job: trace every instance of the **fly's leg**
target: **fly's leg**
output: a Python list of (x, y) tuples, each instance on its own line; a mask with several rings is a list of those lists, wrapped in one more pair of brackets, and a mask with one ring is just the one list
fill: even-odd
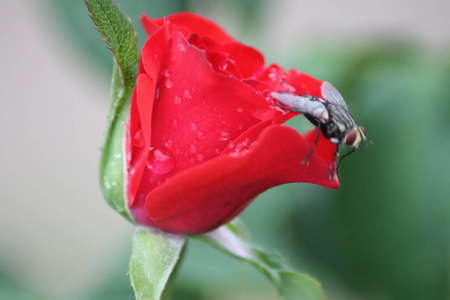
[(341, 164), (344, 158), (346, 157), (355, 151), (357, 149), (353, 149), (351, 150), (341, 157), (337, 165), (337, 172), (339, 168), (339, 167)]
[[(339, 163), (336, 168), (336, 164), (337, 157), (339, 153), (339, 148), (338, 144), (336, 144), (336, 148), (333, 155), (333, 158), (331, 166), (330, 175), (330, 179), (333, 179), (335, 175), (336, 177), (337, 175), (338, 169), (340, 162), (343, 159), (341, 158), (339, 162)], [(336, 174), (334, 171), (336, 169)]]
[(321, 123), (319, 122), (317, 126), (316, 136), (314, 142), (314, 143), (310, 151), (306, 157), (303, 161), (304, 164), (308, 164), (309, 162), (310, 157), (311, 157), (318, 142), (319, 137), (320, 133), (320, 129)]
[(291, 112), (298, 113), (300, 113), (300, 111), (298, 111), (292, 108), (287, 107), (279, 103), (275, 102), (274, 103), (274, 104), (283, 109), (287, 110)]

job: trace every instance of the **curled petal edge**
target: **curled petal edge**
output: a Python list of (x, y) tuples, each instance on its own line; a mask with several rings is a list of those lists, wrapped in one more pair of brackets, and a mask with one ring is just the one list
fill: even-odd
[(209, 231), (231, 220), (237, 215), (259, 194), (272, 187), (287, 183), (299, 182), (312, 183), (335, 189), (340, 186), (337, 177), (330, 178), (330, 165), (327, 161), (334, 151), (328, 140), (322, 138), (321, 142), (323, 147), (321, 156), (313, 154), (307, 165), (302, 161), (308, 154), (311, 148), (310, 133), (306, 138), (299, 134), (292, 128), (281, 125), (271, 125), (262, 131), (256, 145), (246, 153), (223, 155), (187, 170), (176, 175), (165, 183), (148, 194), (145, 207), (151, 218), (160, 229), (176, 233), (201, 233)]

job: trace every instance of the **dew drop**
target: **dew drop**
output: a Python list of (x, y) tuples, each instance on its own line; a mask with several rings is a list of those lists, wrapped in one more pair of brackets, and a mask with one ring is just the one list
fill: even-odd
[(122, 156), (122, 154), (121, 153), (117, 153), (113, 156), (116, 158), (121, 158)]
[(178, 122), (176, 119), (173, 119), (172, 122), (172, 124), (174, 127), (177, 126)]
[(165, 146), (169, 148), (172, 148), (173, 144), (173, 141), (171, 139), (167, 139), (165, 143)]
[(226, 141), (230, 138), (230, 134), (227, 132), (222, 132), (221, 135), (220, 139), (224, 141)]
[(275, 68), (270, 68), (268, 76), (270, 79), (275, 80), (277, 76), (277, 69)]
[(197, 147), (193, 144), (191, 144), (189, 150), (192, 154), (198, 153), (197, 152)]
[(178, 46), (179, 50), (182, 51), (186, 51), (186, 50), (185, 46), (181, 43), (179, 43)]
[(170, 77), (170, 72), (167, 68), (164, 73), (165, 78), (166, 77)]
[(205, 133), (200, 131), (197, 133), (197, 135), (198, 139), (202, 140), (205, 139)]
[(166, 78), (165, 82), (165, 86), (168, 88), (171, 88), (173, 85), (172, 80), (171, 82), (170, 78)]
[(127, 169), (127, 170), (130, 175), (134, 174), (136, 170), (135, 171), (135, 167), (129, 166)]
[(111, 185), (109, 181), (104, 181), (105, 188), (107, 189), (111, 189)]
[(240, 124), (238, 127), (238, 130), (242, 130), (243, 128), (242, 124), (241, 126)]
[(184, 97), (188, 99), (191, 99), (192, 98), (191, 93), (187, 90), (185, 90), (184, 93)]
[(138, 131), (137, 131), (134, 137), (134, 143), (136, 147), (143, 147), (145, 143), (145, 141), (141, 130), (140, 130)]
[(190, 125), (191, 129), (195, 131), (196, 129), (197, 131), (197, 125), (194, 123), (190, 123)]
[(233, 142), (229, 142), (228, 147), (229, 148), (231, 149), (235, 147), (233, 146), (235, 146)]
[(239, 113), (243, 112), (243, 109), (242, 108), (238, 108), (237, 111)]
[(155, 92), (155, 99), (159, 99), (160, 95), (160, 85), (158, 85)]
[(181, 98), (177, 96), (174, 98), (174, 103), (178, 105), (181, 103)]
[(245, 149), (245, 145), (242, 143), (240, 143), (236, 145), (235, 150), (235, 151), (239, 153)]
[(176, 162), (175, 158), (173, 154), (169, 149), (165, 148), (151, 148), (148, 155), (146, 163), (147, 167), (153, 172), (157, 174), (166, 174), (170, 172), (175, 168)]
[(196, 157), (196, 161), (199, 162), (200, 162), (204, 160), (204, 155), (200, 154), (199, 153)]

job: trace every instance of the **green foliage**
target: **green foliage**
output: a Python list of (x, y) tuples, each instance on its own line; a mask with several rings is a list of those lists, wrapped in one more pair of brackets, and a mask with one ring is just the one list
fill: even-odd
[(0, 299), (28, 300), (39, 300), (43, 298), (37, 296), (30, 292), (25, 290), (23, 286), (22, 286), (11, 278), (11, 275), (6, 272), (7, 269), (4, 264), (1, 264), (0, 273)]
[[(104, 49), (98, 41), (98, 34), (89, 28), (90, 23), (86, 14), (86, 7), (82, 1), (64, 0), (47, 0), (51, 6), (50, 8), (54, 11), (54, 16), (59, 22), (58, 26), (65, 29), (70, 36), (73, 43), (71, 46), (83, 51), (85, 59), (96, 65), (96, 73), (110, 76), (112, 69), (111, 59)], [(141, 48), (146, 38), (145, 34), (138, 20), (144, 11), (151, 17), (161, 17), (175, 12), (188, 10), (188, 4), (189, 0), (172, 0), (168, 1), (154, 0), (120, 0), (117, 1), (124, 12), (130, 17), (138, 36), (138, 44)]]
[(178, 261), (185, 242), (185, 237), (165, 234), (157, 230), (148, 230), (136, 228), (133, 238), (133, 247), (130, 262), (130, 270), (131, 282), (135, 292), (136, 299), (141, 300), (157, 300), (162, 299), (163, 292)]
[(264, 250), (245, 241), (235, 228), (233, 224), (218, 229), (212, 232), (202, 235), (193, 237), (201, 240), (209, 244), (228, 255), (232, 257), (250, 264), (264, 274), (275, 286), (282, 297), (287, 300), (323, 300), (324, 298), (320, 284), (312, 278), (304, 274), (297, 273), (290, 270), (282, 256), (276, 253), (271, 253)]
[(119, 6), (110, 0), (85, 0), (87, 7), (90, 11), (89, 15), (97, 27), (95, 29), (103, 36), (103, 40), (114, 55), (121, 72), (121, 78), (123, 86), (127, 89), (132, 89), (136, 80), (137, 69), (137, 65), (139, 61), (139, 55), (137, 47), (137, 36), (131, 21), (122, 11)]
[(100, 175), (103, 193), (106, 200), (112, 207), (131, 222), (132, 221), (126, 209), (124, 179), (124, 162), (123, 145), (125, 126), (129, 114), (130, 100), (131, 94), (135, 85), (139, 55), (137, 47), (137, 38), (132, 24), (130, 20), (112, 0), (85, 0), (91, 18), (96, 25), (96, 29), (101, 33), (104, 38), (103, 40), (113, 53), (115, 58), (112, 81), (110, 105), (108, 116), (108, 122), (105, 137), (105, 142), (102, 151), (100, 167)]

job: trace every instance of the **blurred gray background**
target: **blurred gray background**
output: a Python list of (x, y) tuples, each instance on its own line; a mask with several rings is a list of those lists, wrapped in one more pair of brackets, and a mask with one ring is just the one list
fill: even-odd
[[(310, 274), (322, 282), (329, 299), (449, 299), (450, 169), (448, 154), (450, 150), (450, 36), (450, 1), (406, 1), (402, 0), (358, 1), (256, 1), (201, 1), (124, 0), (118, 1), (138, 29), (138, 17), (145, 10), (152, 18), (184, 10), (200, 13), (214, 20), (243, 43), (254, 46), (265, 54), (267, 63), (276, 62), (287, 68), (294, 67), (321, 79), (331, 81), (339, 89), (375, 144), (372, 148), (362, 150), (346, 159), (340, 171), (342, 187), (339, 191), (329, 191), (319, 187), (296, 184), (276, 188), (259, 197), (243, 214), (256, 242), (285, 254), (299, 270)], [(0, 193), (0, 299), (133, 299), (126, 272), (133, 228), (103, 201), (98, 182), (98, 159), (106, 118), (112, 57), (95, 31), (82, 1), (17, 0), (4, 1), (0, 13), (0, 66), (1, 70), (0, 133), (1, 142)], [(237, 263), (202, 244), (191, 242), (180, 275), (174, 299), (277, 299), (268, 281), (250, 267)], [(290, 123), (303, 131), (311, 127), (300, 117)], [(139, 27), (139, 44), (146, 40)]]

